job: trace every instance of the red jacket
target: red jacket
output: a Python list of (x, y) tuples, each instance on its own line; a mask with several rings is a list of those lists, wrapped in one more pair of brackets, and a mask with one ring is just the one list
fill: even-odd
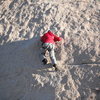
[(61, 41), (61, 38), (57, 36), (51, 32), (50, 31), (46, 33), (41, 37), (41, 41), (44, 43), (50, 43), (55, 44), (56, 41)]

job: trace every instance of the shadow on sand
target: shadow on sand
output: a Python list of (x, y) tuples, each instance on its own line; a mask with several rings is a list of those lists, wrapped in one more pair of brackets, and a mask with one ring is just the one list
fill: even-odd
[[(45, 76), (45, 73), (51, 72), (55, 72), (52, 70), (48, 70), (48, 67), (41, 65), (41, 62), (39, 56), (40, 48), (39, 37), (35, 37), (29, 40), (18, 41), (10, 43), (7, 43), (3, 45), (0, 45), (0, 100), (22, 100), (32, 100), (34, 96), (34, 99), (37, 100), (45, 100), (43, 99), (50, 100), (54, 100), (55, 98), (55, 88), (54, 88), (49, 85), (48, 85), (44, 87), (34, 87), (35, 83), (37, 82), (32, 75), (33, 74), (37, 74)], [(32, 84), (33, 86), (33, 87), (31, 86)], [(39, 96), (42, 95), (44, 96)], [(16, 99), (15, 98), (16, 96)]]

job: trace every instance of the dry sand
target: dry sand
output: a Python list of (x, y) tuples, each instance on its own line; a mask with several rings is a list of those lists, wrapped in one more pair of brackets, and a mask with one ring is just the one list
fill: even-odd
[[(99, 0), (0, 0), (0, 100), (100, 100), (100, 4)], [(53, 68), (47, 68), (47, 66), (43, 66), (39, 58), (40, 46), (39, 40), (41, 35), (43, 35), (49, 29), (56, 34), (64, 39), (64, 43), (60, 44), (56, 50), (55, 48), (56, 55), (59, 71), (55, 72)]]

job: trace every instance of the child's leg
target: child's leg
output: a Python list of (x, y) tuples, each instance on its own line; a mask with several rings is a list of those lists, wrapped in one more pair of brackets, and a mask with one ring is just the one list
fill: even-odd
[(43, 63), (43, 64), (47, 64), (46, 53), (47, 49), (45, 48), (48, 48), (44, 45), (41, 45), (41, 49), (40, 47), (41, 52), (40, 56)]
[(56, 72), (58, 70), (57, 65), (57, 63), (54, 50), (54, 45), (52, 43), (52, 48), (49, 52), (50, 56), (53, 66), (54, 67), (55, 67)]
[(50, 51), (50, 57), (53, 65), (56, 64), (57, 64), (57, 63), (55, 55), (54, 49)]
[(44, 59), (46, 59), (46, 49), (41, 48), (41, 57), (42, 61)]
[(50, 48), (49, 53), (53, 66), (54, 64), (58, 64), (57, 63), (54, 50), (55, 45), (54, 44), (50, 44)]

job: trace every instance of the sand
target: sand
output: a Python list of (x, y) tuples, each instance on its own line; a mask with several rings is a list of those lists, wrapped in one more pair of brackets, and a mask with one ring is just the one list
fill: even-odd
[[(100, 98), (100, 1), (98, 0), (40, 0), (1, 0), (0, 3), (0, 100), (99, 100)], [(58, 66), (59, 71), (56, 72), (53, 68), (48, 68), (48, 66), (44, 66), (41, 62), (40, 57), (40, 37), (49, 29), (54, 33), (64, 39), (64, 43), (59, 43), (58, 46), (55, 50)], [(50, 60), (47, 52), (47, 57), (50, 63)]]

